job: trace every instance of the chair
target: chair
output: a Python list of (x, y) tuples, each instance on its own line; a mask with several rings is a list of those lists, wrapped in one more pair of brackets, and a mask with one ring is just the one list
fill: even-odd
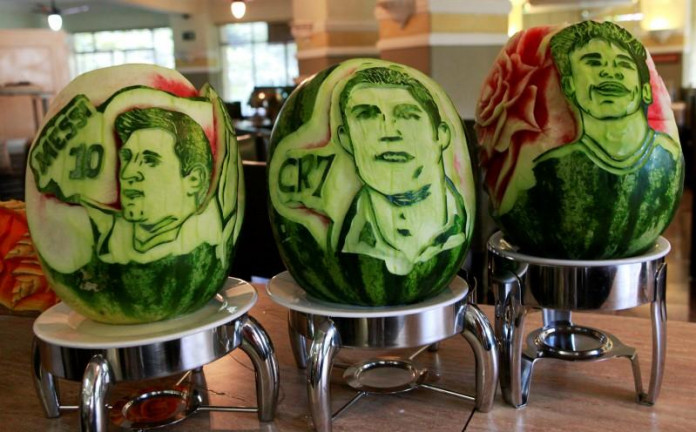
[(268, 279), (272, 277), (286, 269), (280, 257), (271, 229), (268, 210), (268, 192), (265, 162), (243, 161), (243, 170), (245, 181), (246, 201), (244, 219), (239, 237), (237, 241), (236, 250), (229, 273), (232, 276), (249, 281), (254, 276)]
[(4, 201), (13, 199), (18, 200), (24, 200), (25, 190), (25, 169), (27, 161), (28, 150), (30, 143), (30, 139), (10, 139), (8, 140), (0, 140), (0, 201)]
[(228, 113), (232, 119), (239, 119), (243, 118), (241, 106), (241, 102), (237, 101), (233, 101), (235, 102), (225, 102), (225, 106), (228, 112)]

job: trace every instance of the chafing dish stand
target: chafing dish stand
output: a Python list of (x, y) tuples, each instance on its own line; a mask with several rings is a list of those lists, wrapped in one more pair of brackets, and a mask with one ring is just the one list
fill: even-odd
[[(107, 394), (111, 386), (120, 382), (161, 378), (183, 373), (191, 373), (195, 383), (204, 382), (202, 366), (221, 358), (239, 346), (250, 357), (255, 369), (257, 407), (222, 407), (203, 405), (208, 399), (201, 395), (183, 393), (176, 389), (151, 392), (141, 396), (125, 406), (137, 404), (148, 398), (182, 398), (182, 412), (174, 413), (158, 424), (137, 424), (125, 422), (119, 426), (132, 429), (147, 429), (177, 422), (198, 411), (256, 412), (260, 421), (267, 422), (274, 420), (278, 397), (279, 370), (273, 347), (265, 331), (247, 312), (258, 301), (257, 293), (251, 285), (238, 279), (228, 278), (224, 286), (205, 308), (186, 316), (156, 323), (126, 326), (101, 324), (86, 319), (63, 304), (59, 304), (44, 312), (34, 324), (33, 361), (34, 385), (48, 418), (60, 417), (61, 411), (79, 410), (81, 431), (106, 432), (109, 418)], [(57, 378), (81, 382), (79, 406), (61, 406)], [(99, 340), (99, 333), (107, 330), (111, 336), (103, 336), (103, 344)]]
[[(666, 312), (665, 295), (667, 267), (664, 259), (670, 249), (669, 241), (660, 236), (652, 248), (639, 256), (621, 259), (588, 261), (549, 259), (519, 253), (516, 247), (507, 242), (501, 232), (497, 232), (488, 241), (488, 287), (495, 297), (495, 331), (500, 344), (500, 382), (504, 400), (516, 408), (525, 406), (528, 402), (533, 366), (538, 359), (549, 358), (571, 361), (599, 361), (617, 357), (629, 359), (632, 367), (637, 402), (644, 405), (653, 405), (658, 397), (663, 376), (666, 347)], [(594, 328), (577, 325), (572, 322), (572, 311), (609, 311), (633, 308), (651, 302), (652, 334), (652, 368), (648, 393), (643, 390), (639, 361), (635, 348), (624, 345), (614, 335)], [(542, 309), (543, 327), (528, 334), (526, 348), (522, 349), (525, 318), (529, 309)]]
[[(357, 307), (325, 302), (311, 298), (295, 282), (287, 271), (272, 278), (267, 287), (271, 299), (289, 309), (289, 334), (297, 366), (307, 369), (307, 388), (311, 414), (316, 430), (320, 432), (331, 432), (333, 419), (363, 396), (373, 393), (395, 393), (422, 388), (473, 401), (478, 411), (487, 412), (492, 408), (498, 378), (498, 350), (492, 327), (485, 315), (470, 301), (473, 292), (462, 278), (456, 277), (445, 292), (436, 297), (414, 305), (391, 307)], [(424, 383), (424, 372), (415, 367), (411, 360), (426, 349), (436, 350), (438, 342), (461, 333), (473, 349), (476, 365), (476, 396), (465, 395)], [(344, 347), (362, 349), (422, 348), (407, 359), (378, 358), (345, 367), (344, 377), (347, 383), (359, 393), (333, 415), (331, 409), (330, 374), (338, 351)], [(413, 379), (393, 385), (376, 382), (375, 376), (386, 375), (383, 368), (394, 368)]]

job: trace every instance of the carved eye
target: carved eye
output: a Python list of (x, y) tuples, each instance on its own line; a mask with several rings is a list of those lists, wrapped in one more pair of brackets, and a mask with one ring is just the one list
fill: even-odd
[(377, 106), (371, 105), (368, 106), (365, 105), (357, 107), (353, 110), (357, 119), (362, 120), (377, 118), (381, 113), (380, 109)]
[(420, 115), (419, 115), (414, 112), (407, 112), (401, 114), (400, 117), (404, 119), (416, 119), (416, 120), (420, 119)]
[(151, 154), (145, 154), (143, 158), (144, 163), (150, 167), (154, 167), (160, 164), (161, 163), (160, 159), (157, 155)]
[(422, 112), (420, 108), (414, 105), (407, 104), (405, 105), (400, 105), (395, 108), (394, 113), (396, 117), (400, 119), (411, 120), (420, 120)]
[(127, 149), (123, 148), (125, 149), (121, 149), (119, 153), (120, 157), (120, 159), (124, 162), (129, 162), (132, 158), (132, 154), (131, 150)]
[(627, 61), (620, 61), (618, 64), (618, 66), (629, 70), (634, 70), (635, 68), (633, 64), (631, 62)]
[(594, 67), (602, 66), (602, 62), (600, 60), (596, 59), (590, 59), (585, 61), (586, 65)]

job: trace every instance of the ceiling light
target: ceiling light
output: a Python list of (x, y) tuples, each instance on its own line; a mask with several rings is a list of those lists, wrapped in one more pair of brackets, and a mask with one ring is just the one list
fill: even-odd
[(49, 28), (54, 31), (58, 31), (61, 30), (62, 26), (62, 20), (63, 22), (61, 15), (60, 15), (56, 13), (51, 13), (48, 17), (47, 19)]
[(231, 3), (231, 12), (234, 18), (239, 19), (240, 19), (245, 16), (246, 9), (246, 5), (244, 1), (242, 0), (233, 0)]

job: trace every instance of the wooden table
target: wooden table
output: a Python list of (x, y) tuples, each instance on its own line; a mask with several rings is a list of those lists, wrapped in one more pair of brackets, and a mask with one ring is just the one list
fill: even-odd
[[(486, 414), (475, 412), (471, 402), (424, 390), (396, 395), (372, 395), (362, 399), (333, 422), (333, 431), (576, 431), (666, 431), (675, 432), (696, 430), (696, 323), (669, 322), (666, 372), (660, 397), (654, 408), (636, 404), (629, 361), (618, 359), (594, 363), (570, 363), (544, 359), (535, 365), (529, 404), (525, 409), (516, 410), (504, 404), (499, 389), (493, 410)], [(304, 372), (296, 369), (290, 348), (286, 325), (287, 311), (269, 300), (262, 285), (256, 285), (261, 300), (250, 312), (265, 328), (273, 341), (280, 366), (280, 399), (275, 423), (259, 424), (255, 414), (237, 413), (200, 413), (164, 430), (179, 431), (311, 431)], [(45, 419), (32, 385), (30, 360), (33, 318), (0, 315), (0, 431), (71, 431), (80, 430), (77, 412), (69, 412), (56, 419)], [(211, 405), (256, 405), (252, 365), (247, 356), (239, 349), (204, 368)], [(416, 361), (431, 370), (440, 386), (463, 392), (474, 392), (473, 357), (465, 340), (459, 336), (442, 342), (438, 353), (422, 353)], [(593, 314), (576, 314), (576, 322), (611, 332), (625, 343), (638, 349), (644, 378), (649, 377), (651, 340), (650, 320), (642, 318)], [(339, 370), (334, 370), (332, 385), (334, 409), (340, 407), (354, 395), (354, 391), (342, 383)], [(339, 361), (354, 363), (386, 352), (347, 350), (339, 352)], [(76, 404), (79, 383), (61, 380), (62, 403)], [(109, 398), (114, 401), (133, 390), (124, 384), (116, 387)], [(527, 322), (527, 333), (540, 325), (540, 313), (532, 313)], [(407, 356), (414, 350), (387, 353)], [(481, 306), (491, 319), (491, 306)], [(134, 386), (141, 389), (150, 383), (138, 382)]]

